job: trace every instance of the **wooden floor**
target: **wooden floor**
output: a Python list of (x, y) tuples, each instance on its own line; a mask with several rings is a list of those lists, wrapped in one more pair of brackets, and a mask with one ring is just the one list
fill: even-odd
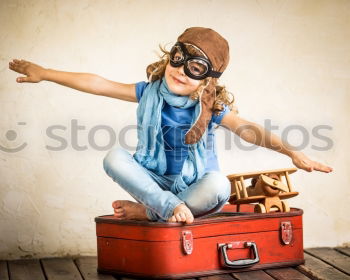
[[(317, 248), (305, 250), (305, 265), (299, 266), (294, 268), (272, 269), (219, 275), (208, 277), (197, 278), (197, 280), (230, 280), (234, 279), (243, 280), (295, 280), (320, 279), (331, 280), (350, 279), (350, 248)], [(103, 280), (131, 280), (129, 278), (105, 275), (98, 275), (96, 271), (96, 257), (80, 257), (75, 259), (71, 258), (49, 258), (37, 260), (33, 259), (28, 259), (5, 261), (0, 261), (0, 280), (72, 280), (94, 280), (98, 279)]]

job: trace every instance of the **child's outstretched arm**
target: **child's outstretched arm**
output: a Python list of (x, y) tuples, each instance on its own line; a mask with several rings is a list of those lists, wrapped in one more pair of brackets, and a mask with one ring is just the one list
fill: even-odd
[(224, 116), (220, 124), (229, 129), (243, 139), (248, 142), (274, 150), (289, 156), (292, 160), (294, 165), (299, 168), (305, 170), (309, 172), (315, 170), (328, 173), (332, 171), (332, 168), (315, 161), (313, 161), (306, 156), (302, 152), (293, 150), (288, 144), (283, 142), (279, 137), (266, 130), (259, 125), (240, 118), (236, 113), (232, 111), (228, 114)]
[(27, 82), (32, 83), (37, 83), (44, 80), (49, 81), (84, 92), (99, 95), (110, 97), (133, 102), (137, 102), (135, 88), (135, 84), (124, 84), (108, 80), (95, 74), (85, 73), (79, 73), (59, 71), (51, 69), (47, 69), (28, 61), (23, 60), (13, 59), (13, 61), (9, 62), (9, 69), (21, 74), (25, 74), (25, 77), (19, 77), (15, 80), (19, 83)]

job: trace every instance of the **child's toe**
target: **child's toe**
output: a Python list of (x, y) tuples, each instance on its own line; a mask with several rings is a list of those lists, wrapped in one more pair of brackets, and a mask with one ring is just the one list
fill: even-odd
[(169, 222), (176, 222), (176, 220), (175, 216), (173, 216), (169, 218), (168, 221)]
[(185, 222), (186, 221), (186, 217), (185, 213), (181, 213), (183, 212), (179, 213), (179, 216), (182, 222)]
[(186, 216), (186, 223), (193, 223), (194, 219), (193, 215), (189, 213), (187, 213)]
[(122, 203), (123, 205), (122, 201), (118, 200), (117, 200), (113, 202), (112, 205), (113, 208), (117, 208), (122, 207)]
[(123, 213), (124, 213), (124, 209), (122, 208), (115, 208), (114, 211), (116, 214)]

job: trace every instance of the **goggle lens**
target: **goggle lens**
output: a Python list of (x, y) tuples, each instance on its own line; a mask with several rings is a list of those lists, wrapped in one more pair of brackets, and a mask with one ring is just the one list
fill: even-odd
[(208, 72), (208, 65), (200, 60), (194, 59), (190, 60), (188, 60), (186, 64), (187, 69), (195, 76), (202, 76)]
[(179, 65), (183, 63), (185, 59), (185, 55), (184, 54), (179, 46), (174, 46), (171, 51), (170, 54), (170, 59), (173, 63), (177, 64), (178, 63)]

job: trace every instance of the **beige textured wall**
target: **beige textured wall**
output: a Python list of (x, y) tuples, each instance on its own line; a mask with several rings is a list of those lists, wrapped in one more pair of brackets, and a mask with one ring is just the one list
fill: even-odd
[[(173, 43), (181, 32), (188, 26), (208, 26), (218, 31), (229, 40), (231, 48), (231, 62), (221, 81), (235, 94), (241, 116), (262, 125), (269, 119), (278, 128), (273, 131), (280, 135), (294, 124), (304, 128), (304, 137), (300, 132), (300, 127), (289, 132), (288, 140), (295, 145), (305, 142), (304, 152), (314, 159), (330, 165), (335, 169), (332, 174), (298, 172), (291, 178), (301, 196), (289, 201), (291, 205), (304, 208), (305, 247), (349, 245), (350, 237), (350, 190), (348, 139), (350, 135), (349, 129), (350, 75), (350, 1), (295, 0), (187, 1), (105, 1), (1, 0), (0, 5), (0, 96), (1, 111), (0, 130), (0, 258), (18, 258), (24, 256), (59, 256), (67, 254), (96, 254), (94, 216), (111, 213), (110, 203), (115, 199), (129, 199), (129, 195), (107, 177), (102, 168), (102, 160), (107, 151), (94, 149), (89, 141), (89, 133), (99, 125), (111, 126), (119, 137), (123, 128), (136, 123), (136, 104), (82, 93), (47, 82), (36, 84), (16, 84), (16, 74), (8, 70), (8, 61), (13, 58), (23, 58), (47, 67), (69, 71), (92, 72), (113, 80), (124, 82), (136, 82), (145, 79), (145, 66), (156, 59), (157, 44)], [(293, 164), (286, 156), (261, 148), (245, 152), (235, 138), (229, 138), (222, 128), (217, 133), (218, 149), (222, 171), (226, 174), (248, 171), (289, 167)], [(53, 125), (62, 125), (65, 129), (54, 132), (67, 141), (67, 147), (61, 151), (49, 151), (46, 146), (57, 146), (61, 143), (47, 136), (46, 129)], [(329, 127), (318, 132), (332, 142), (327, 151), (318, 151), (312, 146), (326, 146), (326, 140), (312, 133), (321, 124)], [(94, 143), (105, 147), (109, 141), (108, 133), (101, 129), (95, 133)], [(70, 137), (75, 130), (73, 120), (83, 127), (78, 132), (78, 144), (87, 148), (79, 152)], [(124, 138), (131, 146), (136, 144), (135, 133), (131, 132)], [(7, 152), (3, 150), (19, 148), (22, 143), (28, 144), (19, 152)]]

